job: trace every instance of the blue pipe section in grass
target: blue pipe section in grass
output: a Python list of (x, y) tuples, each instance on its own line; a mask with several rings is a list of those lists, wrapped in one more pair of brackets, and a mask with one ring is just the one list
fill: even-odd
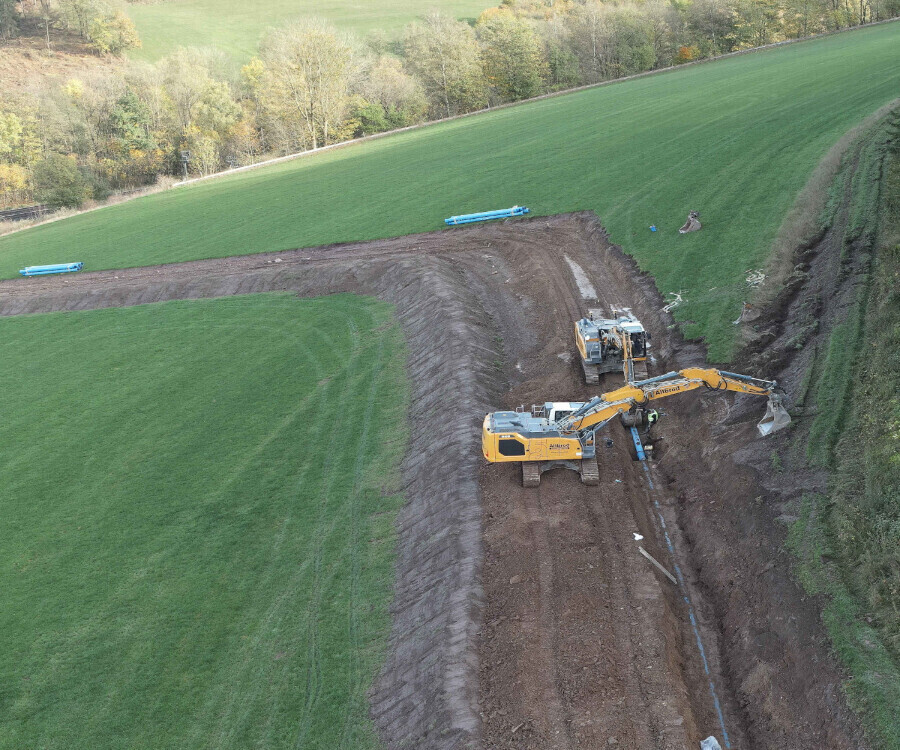
[(455, 216), (445, 219), (446, 225), (458, 225), (498, 219), (519, 216), (529, 213), (528, 207), (514, 206), (510, 208)]
[(77, 262), (73, 263), (56, 264), (37, 266), (32, 266), (19, 270), (20, 275), (25, 276), (36, 276), (63, 273), (68, 273), (80, 271), (83, 267), (83, 262)]

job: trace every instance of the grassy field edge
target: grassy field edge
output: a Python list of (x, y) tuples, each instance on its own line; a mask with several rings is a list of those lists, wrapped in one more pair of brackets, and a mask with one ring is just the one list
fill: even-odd
[(786, 544), (796, 560), (795, 573), (807, 594), (823, 597), (822, 617), (836, 653), (850, 676), (843, 687), (853, 708), (862, 717), (873, 746), (887, 750), (900, 749), (900, 733), (896, 719), (900, 712), (900, 460), (900, 325), (900, 307), (897, 290), (900, 271), (900, 115), (894, 108), (866, 132), (855, 134), (865, 140), (848, 187), (849, 166), (836, 171), (829, 204), (821, 215), (828, 218), (849, 188), (852, 199), (841, 245), (844, 260), (853, 252), (868, 270), (866, 283), (860, 287), (843, 321), (834, 327), (827, 347), (814, 361), (807, 374), (800, 405), (813, 405), (816, 411), (806, 448), (807, 460), (830, 471), (827, 495), (806, 494), (795, 511)]
[[(535, 216), (590, 210), (597, 214), (612, 237), (654, 277), (661, 293), (685, 292), (675, 315), (687, 337), (706, 339), (713, 361), (727, 361), (734, 350), (734, 321), (747, 294), (746, 271), (764, 266), (781, 222), (821, 158), (847, 130), (896, 96), (895, 82), (900, 81), (898, 24), (886, 24), (602, 87), (490, 111), (464, 120), (445, 122), (305, 158), (170, 191), (0, 238), (0, 276), (13, 277), (18, 268), (76, 255), (92, 270), (227, 256), (374, 239), (439, 230), (446, 215), (515, 204), (529, 206)], [(704, 231), (681, 237), (677, 232), (689, 209), (701, 210)]]

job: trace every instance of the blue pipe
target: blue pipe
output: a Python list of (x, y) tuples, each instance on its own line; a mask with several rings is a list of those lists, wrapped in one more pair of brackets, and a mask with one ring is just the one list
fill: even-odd
[(25, 276), (35, 276), (62, 273), (68, 273), (80, 271), (83, 267), (83, 262), (76, 262), (74, 263), (54, 264), (48, 265), (27, 267), (19, 271), (20, 275)]
[(646, 456), (638, 430), (636, 427), (631, 427), (631, 434), (636, 450), (638, 460), (642, 461), (646, 461)]
[(519, 216), (529, 213), (528, 207), (515, 206), (511, 208), (455, 216), (445, 219), (446, 225), (457, 225), (517, 216)]

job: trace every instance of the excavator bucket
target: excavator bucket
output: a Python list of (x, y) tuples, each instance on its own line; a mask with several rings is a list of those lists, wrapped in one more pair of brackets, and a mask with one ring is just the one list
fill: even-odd
[(780, 395), (771, 394), (768, 401), (766, 413), (762, 420), (757, 424), (759, 432), (763, 436), (767, 436), (785, 427), (791, 422), (791, 418), (787, 410), (784, 406)]

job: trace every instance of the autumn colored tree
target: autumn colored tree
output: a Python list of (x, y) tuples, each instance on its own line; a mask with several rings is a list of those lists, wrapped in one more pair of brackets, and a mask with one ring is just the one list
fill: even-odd
[(487, 106), (488, 92), (482, 69), (480, 49), (473, 28), (437, 12), (428, 14), (421, 22), (407, 27), (404, 39), (404, 53), (406, 65), (421, 81), (432, 104), (432, 115), (448, 117)]
[(141, 42), (134, 24), (122, 11), (98, 15), (91, 20), (88, 29), (88, 38), (92, 47), (102, 54), (120, 55), (127, 50), (141, 47)]
[(478, 38), (482, 46), (482, 64), (486, 80), (501, 101), (513, 101), (532, 97), (542, 93), (550, 73), (543, 46), (529, 21), (514, 16), (510, 11), (488, 15), (480, 19), (476, 29)]
[(350, 47), (330, 25), (311, 20), (271, 32), (264, 41), (261, 52), (264, 69), (260, 77), (261, 96), (268, 121), (280, 132), (282, 143), (293, 145), (294, 149), (314, 148), (331, 143), (347, 112), (352, 53)]

